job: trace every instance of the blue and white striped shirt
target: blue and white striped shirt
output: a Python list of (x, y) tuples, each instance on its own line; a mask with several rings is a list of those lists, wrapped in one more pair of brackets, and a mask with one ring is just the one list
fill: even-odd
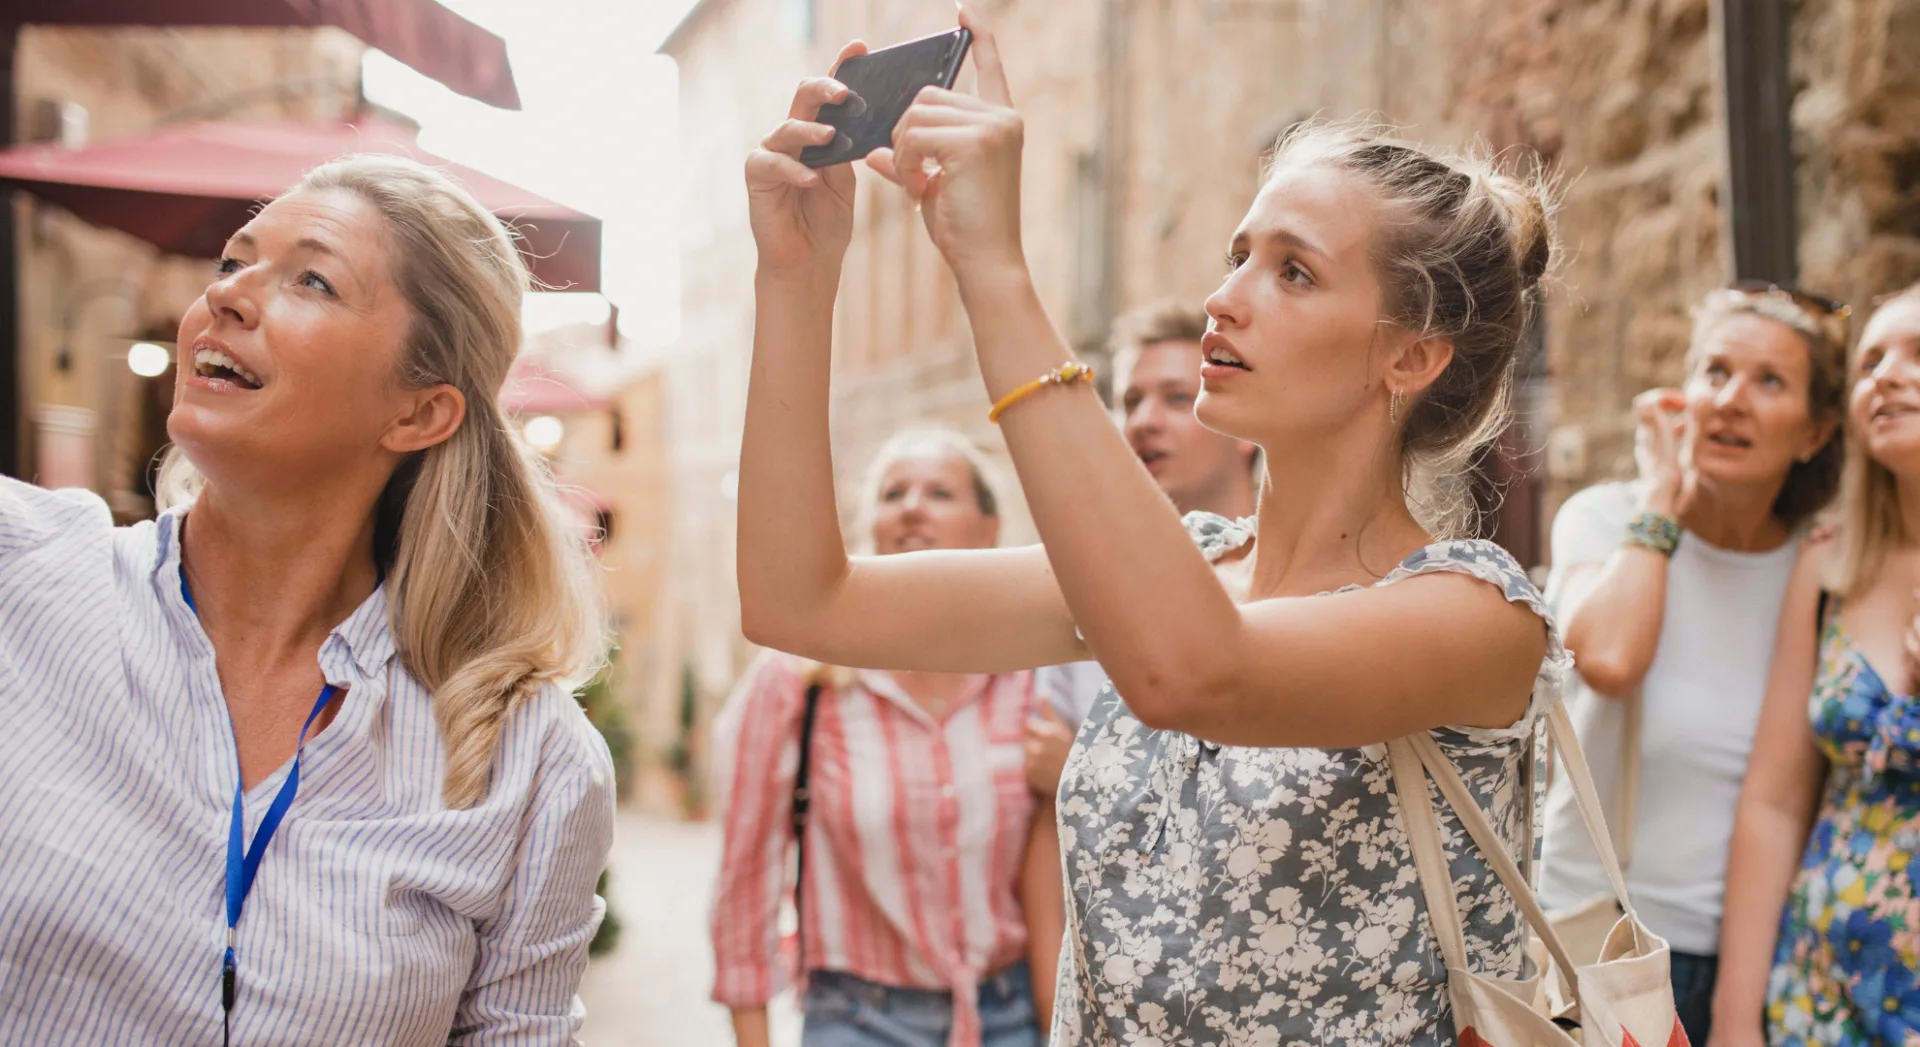
[[(85, 492), (51, 492), (0, 477), (0, 1044), (219, 1044), (222, 1035), (219, 977), (225, 942), (224, 862), (238, 756), (209, 641), (180, 593), (179, 510), (129, 528), (114, 528), (104, 503)], [(506, 725), (487, 798), (470, 810), (447, 810), (439, 797), (445, 759), (429, 693), (397, 659), (382, 588), (330, 633), (318, 657), (326, 680), (348, 689), (336, 719), (305, 746), (299, 795), (267, 851), (238, 927), (238, 997), (232, 1017), (235, 1045), (571, 1044), (582, 1016), (575, 992), (603, 906), (592, 892), (611, 843), (614, 783), (607, 748), (570, 697), (553, 687), (515, 708)], [(246, 833), (249, 840), (289, 768), (281, 767), (247, 794)]]

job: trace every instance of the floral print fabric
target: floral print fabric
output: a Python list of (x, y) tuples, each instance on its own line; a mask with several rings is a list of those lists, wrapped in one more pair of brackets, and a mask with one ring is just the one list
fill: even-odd
[(1831, 765), (1821, 808), (1788, 899), (1770, 981), (1767, 1012), (1770, 1042), (1789, 1047), (1885, 1047), (1920, 1044), (1920, 907), (1909, 868), (1920, 842), (1920, 703), (1913, 697), (1893, 694), (1834, 615), (1829, 614), (1810, 710), (1816, 740)]
[[(1058, 807), (1069, 905), (1053, 1043), (1128, 1047), (1276, 1047), (1293, 1044), (1437, 1045), (1453, 1041), (1445, 968), (1429, 928), (1383, 745), (1338, 750), (1223, 747), (1139, 723), (1109, 685), (1082, 726), (1063, 778)], [(1433, 733), (1519, 861), (1532, 839), (1524, 784), (1536, 718), (1559, 694), (1568, 658), (1552, 628), (1528, 712), (1505, 730), (1441, 729)], [(1445, 804), (1438, 805), (1476, 972), (1517, 977), (1524, 961), (1522, 922), (1512, 900)], [(1474, 575), (1547, 618), (1540, 596), (1515, 561), (1491, 542), (1440, 542), (1416, 553), (1377, 585), (1438, 571)], [(1187, 527), (1210, 560), (1251, 540), (1249, 525), (1193, 513)]]

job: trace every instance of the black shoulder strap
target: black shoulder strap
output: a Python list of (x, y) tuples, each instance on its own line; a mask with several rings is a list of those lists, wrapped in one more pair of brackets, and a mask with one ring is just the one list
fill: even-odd
[(805, 973), (804, 906), (803, 890), (805, 862), (806, 828), (809, 818), (811, 797), (809, 789), (811, 742), (822, 684), (815, 682), (808, 685), (800, 731), (798, 761), (792, 787), (790, 823), (795, 837), (795, 863), (794, 900), (796, 916), (796, 943), (797, 971)]

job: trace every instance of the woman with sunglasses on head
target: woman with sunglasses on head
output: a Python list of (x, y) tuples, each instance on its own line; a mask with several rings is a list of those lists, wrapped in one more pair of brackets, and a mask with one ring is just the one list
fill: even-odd
[[(1806, 526), (1838, 488), (1842, 442), (1838, 436), (1844, 381), (1844, 322), (1838, 305), (1763, 285), (1716, 289), (1698, 305), (1682, 386), (1648, 391), (1635, 399), (1637, 480), (1581, 490), (1563, 505), (1554, 520), (1548, 599), (1563, 623), (1578, 678), (1569, 700), (1597, 785), (1610, 802), (1628, 785), (1651, 800), (1637, 805), (1631, 826), (1612, 807), (1607, 814), (1628, 861), (1628, 883), (1645, 924), (1671, 943), (1675, 1000), (1689, 1038), (1701, 1045), (1708, 1037), (1727, 850), (1735, 808), (1763, 698), (1779, 611)], [(1608, 892), (1606, 875), (1564, 782), (1548, 795), (1542, 893), (1550, 905), (1569, 907)], [(1621, 782), (1637, 766), (1637, 782)]]
[(1750, 771), (1741, 791), (1728, 876), (1720, 984), (1714, 1000), (1715, 1047), (1907, 1047), (1920, 1042), (1920, 898), (1912, 882), (1920, 833), (1920, 639), (1914, 634), (1920, 607), (1920, 284), (1885, 300), (1864, 329), (1847, 373), (1849, 442), (1836, 536), (1803, 550), (1790, 584)]
[(576, 991), (603, 908), (593, 893), (611, 842), (614, 782), (607, 748), (567, 690), (597, 665), (606, 637), (592, 557), (542, 465), (501, 414), (497, 397), (519, 345), (527, 274), (511, 232), (446, 176), (397, 157), (356, 157), (320, 166), (232, 235), (211, 284), (183, 313), (159, 519), (117, 529), (99, 498), (0, 480), (0, 1000), (0, 1043), (420, 1047), (572, 1044), (582, 1021)]
[[(1265, 448), (1265, 488), (1252, 523), (1195, 513), (1183, 523), (1112, 423), (1041, 306), (1021, 247), (1021, 131), (993, 38), (967, 9), (981, 96), (926, 89), (871, 167), (903, 182), (957, 280), (993, 410), (1004, 431), (1044, 546), (848, 557), (838, 526), (828, 421), (832, 315), (855, 199), (852, 167), (809, 170), (797, 155), (835, 133), (813, 117), (846, 89), (828, 78), (802, 83), (789, 116), (748, 159), (751, 218), (759, 254), (755, 346), (741, 465), (739, 571), (744, 629), (759, 642), (838, 664), (960, 672), (1003, 672), (1097, 657), (1113, 681), (1082, 728), (1058, 794), (1069, 917), (1053, 1031), (1059, 1043), (1451, 1043), (1447, 978), (1423, 908), (1382, 742), (1424, 731), (1458, 764), (1516, 861), (1523, 845), (1524, 771), (1536, 720), (1558, 696), (1564, 653), (1522, 568), (1491, 542), (1435, 540), (1452, 518), (1409, 500), (1411, 473), (1448, 478), (1497, 432), (1514, 364), (1552, 249), (1546, 202), (1539, 187), (1360, 128), (1311, 125), (1287, 137), (1229, 249), (1229, 271), (1210, 300), (1199, 416), (1208, 426)], [(1473, 971), (1519, 976), (1526, 956), (1517, 908), (1449, 809), (1445, 815)]]

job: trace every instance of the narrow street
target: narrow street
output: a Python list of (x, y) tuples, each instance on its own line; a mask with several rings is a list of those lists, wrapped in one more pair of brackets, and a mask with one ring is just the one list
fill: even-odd
[[(619, 815), (610, 863), (610, 903), (623, 923), (617, 950), (592, 961), (580, 991), (588, 1012), (582, 1040), (589, 1047), (732, 1047), (727, 1011), (710, 1001), (712, 959), (706, 927), (720, 848), (720, 833), (717, 824), (668, 821), (622, 810)], [(798, 1047), (798, 1017), (792, 1006), (776, 1000), (773, 1047)]]

